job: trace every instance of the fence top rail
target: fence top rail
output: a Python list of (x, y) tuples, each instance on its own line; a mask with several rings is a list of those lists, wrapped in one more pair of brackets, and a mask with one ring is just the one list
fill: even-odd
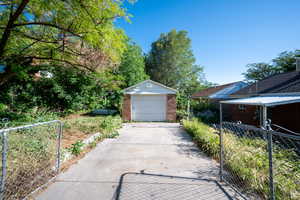
[(278, 132), (273, 130), (269, 130), (266, 132), (271, 132), (273, 136), (274, 135), (278, 136), (292, 139), (296, 140), (300, 140), (300, 136), (299, 135), (295, 135), (291, 134)]
[(223, 125), (227, 126), (225, 125), (233, 126), (246, 129), (249, 130), (258, 131), (262, 131), (265, 129), (260, 128), (250, 125), (240, 123), (232, 122), (225, 122), (227, 121), (223, 122)]
[(251, 125), (241, 124), (242, 123), (227, 122), (223, 122), (223, 125), (226, 125), (233, 126), (248, 130), (256, 131), (260, 132), (265, 131), (269, 133), (273, 133), (271, 134), (274, 135), (278, 136), (292, 139), (296, 140), (300, 140), (300, 135), (296, 135), (287, 133), (283, 133), (273, 130), (265, 130), (261, 128), (255, 127)]
[[(290, 130), (278, 125), (274, 124), (270, 124), (270, 125), (283, 130), (288, 132), (289, 134), (293, 134), (299, 136), (300, 136), (300, 133), (295, 132)], [(273, 130), (276, 132), (278, 132), (278, 130)]]
[(59, 120), (51, 120), (53, 121), (40, 122), (32, 124), (25, 125), (21, 126), (8, 128), (4, 129), (0, 129), (0, 134), (3, 134), (1, 133), (17, 130), (24, 129), (38, 126), (43, 125), (54, 123), (63, 123)]

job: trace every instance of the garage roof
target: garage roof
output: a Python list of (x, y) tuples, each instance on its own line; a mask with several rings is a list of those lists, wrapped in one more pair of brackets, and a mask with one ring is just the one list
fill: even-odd
[(123, 90), (124, 93), (127, 94), (176, 94), (177, 92), (178, 91), (174, 89), (166, 86), (157, 82), (150, 80), (146, 80)]
[(222, 101), (219, 103), (226, 104), (239, 104), (248, 105), (267, 106), (265, 107), (280, 105), (295, 103), (296, 103), (300, 102), (300, 96), (257, 96), (259, 97), (255, 97), (236, 99), (232, 100)]

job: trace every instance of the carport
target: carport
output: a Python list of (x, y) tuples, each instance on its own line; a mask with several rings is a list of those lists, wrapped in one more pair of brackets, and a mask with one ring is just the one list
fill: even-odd
[[(260, 108), (260, 120), (262, 129), (253, 127), (250, 128), (242, 125), (233, 123), (228, 123), (234, 126), (234, 132), (239, 132), (237, 136), (242, 136), (248, 139), (259, 138), (263, 138), (266, 142), (267, 147), (265, 153), (268, 153), (268, 174), (269, 178), (268, 181), (269, 189), (268, 193), (270, 199), (274, 200), (276, 196), (276, 185), (280, 184), (275, 180), (279, 180), (276, 171), (281, 161), (275, 161), (277, 157), (274, 157), (274, 149), (281, 148), (285, 149), (288, 148), (295, 148), (295, 152), (299, 151), (297, 147), (300, 137), (295, 135), (296, 133), (286, 129), (284, 130), (293, 134), (287, 134), (278, 132), (271, 129), (271, 123), (268, 122), (268, 108), (275, 106), (291, 104), (298, 103), (300, 102), (300, 96), (286, 96), (288, 95), (274, 96), (260, 96), (223, 101), (220, 102), (220, 169), (220, 174), (221, 180), (224, 180), (223, 176), (224, 172), (224, 163), (229, 163), (228, 158), (226, 161), (226, 156), (231, 149), (226, 149), (226, 145), (224, 145), (224, 139), (227, 127), (226, 123), (223, 123), (222, 104), (248, 105), (259, 106)], [(245, 153), (244, 145), (240, 148), (235, 150), (235, 152), (244, 151)], [(238, 179), (234, 180), (234, 176), (231, 176), (231, 182), (238, 181)], [(276, 144), (275, 148), (272, 144)], [(262, 136), (261, 133), (265, 133)], [(250, 130), (251, 132), (247, 132)]]
[(268, 116), (267, 115), (267, 111), (268, 107), (282, 105), (295, 103), (299, 103), (300, 101), (300, 96), (256, 96), (258, 97), (253, 97), (237, 99), (232, 100), (222, 101), (220, 103), (220, 123), (222, 124), (223, 119), (222, 108), (222, 104), (226, 104), (245, 105), (249, 105), (260, 106), (261, 108), (261, 115), (262, 117), (260, 119), (262, 127), (266, 128)]

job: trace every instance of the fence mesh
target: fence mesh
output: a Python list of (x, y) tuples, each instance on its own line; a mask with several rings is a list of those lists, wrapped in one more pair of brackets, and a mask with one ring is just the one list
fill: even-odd
[[(253, 126), (236, 123), (224, 122), (222, 123), (223, 131), (223, 145), (220, 146), (223, 150), (223, 168), (222, 179), (235, 187), (250, 199), (270, 199), (274, 198), (279, 199), (300, 199), (300, 182), (300, 136), (291, 135), (270, 130), (267, 131)], [(273, 179), (274, 187), (274, 195), (271, 191), (271, 179)], [(267, 142), (272, 141), (271, 144)]]
[[(6, 132), (7, 138), (7, 149), (6, 153), (7, 162), (6, 166), (5, 187), (4, 194), (2, 194), (5, 199), (22, 199), (34, 189), (48, 181), (50, 177), (54, 176), (57, 171), (56, 164), (57, 165), (59, 124), (57, 123), (50, 123), (48, 124), (40, 125), (28, 128), (24, 128), (16, 130), (11, 130)], [(1, 142), (0, 147), (2, 150), (3, 140), (3, 132), (1, 135)], [(1, 169), (2, 167), (2, 161), (1, 163)]]
[(274, 187), (276, 199), (300, 199), (300, 136), (290, 135), (284, 134), (277, 132), (272, 131), (272, 135), (273, 145), (272, 147), (273, 161)]

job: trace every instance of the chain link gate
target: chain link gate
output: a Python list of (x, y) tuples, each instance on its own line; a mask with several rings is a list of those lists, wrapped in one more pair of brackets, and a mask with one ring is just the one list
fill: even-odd
[(249, 199), (289, 199), (293, 200), (300, 199), (300, 135), (289, 134), (273, 131), (270, 124), (267, 124), (268, 131), (266, 130), (252, 126), (239, 123), (222, 122), (220, 132), (220, 176), (221, 180), (231, 185), (243, 194)]
[(61, 153), (62, 126), (62, 122), (58, 120), (54, 120), (52, 121), (44, 122), (9, 128), (0, 129), (0, 137), (1, 159), (0, 168), (1, 166), (0, 200), (5, 199), (21, 199), (27, 196), (35, 189), (46, 183), (50, 178), (55, 176), (59, 171), (60, 167)]

